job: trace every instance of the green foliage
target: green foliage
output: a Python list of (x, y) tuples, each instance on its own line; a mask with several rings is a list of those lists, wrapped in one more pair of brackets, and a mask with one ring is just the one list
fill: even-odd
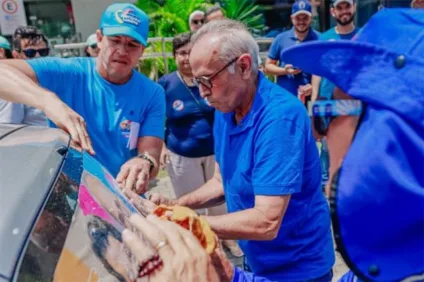
[[(138, 0), (135, 5), (147, 13), (150, 19), (149, 34), (149, 38), (154, 38), (161, 37), (168, 38), (189, 31), (189, 24), (188, 22), (190, 13), (196, 10), (204, 10), (213, 5), (212, 1), (204, 0)], [(226, 17), (243, 22), (248, 28), (253, 35), (259, 35), (266, 29), (262, 12), (264, 8), (255, 4), (253, 0), (222, 0), (213, 2), (219, 2), (225, 13)], [(166, 73), (165, 61), (161, 58), (145, 59), (140, 63), (139, 70), (151, 78), (155, 80)], [(157, 52), (172, 52), (172, 46), (170, 42), (165, 43), (165, 50), (163, 50), (163, 46), (161, 42), (151, 42), (145, 52), (146, 55)], [(168, 72), (173, 72), (176, 68), (174, 58), (167, 58)]]
[(222, 7), (225, 12), (226, 17), (242, 22), (246, 25), (250, 32), (254, 35), (260, 35), (266, 30), (265, 21), (263, 15), (263, 7), (259, 5), (254, 4), (254, 0), (221, 0), (220, 3)]

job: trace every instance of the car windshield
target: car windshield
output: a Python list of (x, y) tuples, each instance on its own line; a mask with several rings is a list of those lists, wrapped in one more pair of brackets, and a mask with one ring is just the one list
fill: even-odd
[[(18, 281), (104, 281), (134, 281), (138, 275), (138, 264), (136, 259), (122, 242), (121, 232), (126, 228), (131, 228), (128, 222), (129, 216), (137, 211), (119, 189), (115, 180), (100, 163), (87, 154), (83, 154), (70, 150), (60, 174), (35, 225), (30, 238), (18, 276)], [(150, 253), (154, 250), (146, 242), (146, 253)]]

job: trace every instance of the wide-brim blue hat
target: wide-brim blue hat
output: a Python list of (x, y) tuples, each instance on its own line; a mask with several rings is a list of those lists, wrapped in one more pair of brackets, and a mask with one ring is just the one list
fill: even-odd
[(368, 281), (399, 281), (412, 276), (424, 275), (424, 11), (417, 9), (383, 9), (371, 18), (353, 41), (326, 41), (300, 44), (283, 52), (283, 60), (306, 72), (325, 77), (352, 97), (361, 100), (365, 107), (353, 141), (334, 180), (331, 202), (335, 237), (340, 252), (351, 270), (362, 279)]

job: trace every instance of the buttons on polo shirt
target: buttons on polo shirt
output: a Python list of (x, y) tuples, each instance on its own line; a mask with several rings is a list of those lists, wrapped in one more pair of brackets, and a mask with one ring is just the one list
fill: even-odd
[(376, 265), (371, 265), (368, 270), (369, 274), (373, 276), (377, 276), (380, 272), (379, 267)]
[(398, 55), (400, 56), (396, 57), (394, 64), (397, 69), (400, 69), (404, 67), (406, 63), (406, 59), (404, 55)]

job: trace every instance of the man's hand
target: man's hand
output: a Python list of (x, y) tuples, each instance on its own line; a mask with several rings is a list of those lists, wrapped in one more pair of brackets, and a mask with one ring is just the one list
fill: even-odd
[(134, 206), (140, 213), (141, 215), (145, 216), (145, 217), (153, 212), (153, 211), (157, 206), (152, 202), (143, 198), (137, 194), (130, 190), (126, 189), (123, 190), (123, 191), (130, 201)]
[(313, 89), (311, 84), (305, 84), (307, 85), (299, 86), (299, 89), (298, 89), (300, 93), (304, 96), (308, 96), (312, 95), (312, 91)]
[(91, 141), (88, 135), (85, 122), (83, 118), (55, 96), (54, 95), (54, 99), (49, 99), (43, 108), (43, 110), (48, 118), (54, 122), (57, 126), (65, 131), (71, 135), (71, 147), (72, 147), (81, 152), (83, 149), (93, 155), (95, 154)]
[(149, 161), (138, 157), (136, 157), (131, 159), (121, 166), (121, 169), (117, 176), (116, 180), (120, 185), (122, 189), (126, 189), (131, 190), (138, 194), (144, 194), (147, 190), (150, 178), (150, 168), (151, 166)]
[(157, 205), (161, 205), (172, 206), (177, 204), (177, 200), (175, 200), (169, 199), (164, 196), (160, 194), (154, 193), (156, 194), (152, 194), (149, 198), (149, 200), (153, 202), (153, 203)]
[(160, 159), (160, 167), (163, 169), (165, 169), (167, 165), (168, 165), (170, 161), (170, 157), (169, 154), (168, 149), (164, 146), (161, 152)]
[(300, 69), (296, 69), (292, 66), (294, 65), (288, 64), (287, 63), (284, 67), (285, 71), (286, 69), (287, 74), (294, 75), (301, 73), (301, 70)]

